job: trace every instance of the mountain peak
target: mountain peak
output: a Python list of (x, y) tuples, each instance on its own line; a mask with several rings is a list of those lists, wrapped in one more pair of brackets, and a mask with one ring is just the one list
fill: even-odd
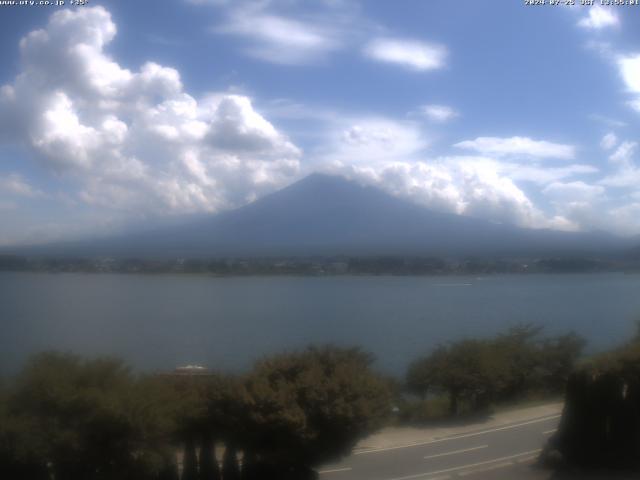
[(479, 219), (437, 212), (392, 196), (378, 188), (367, 186), (340, 176), (321, 173), (314, 173), (289, 186), (238, 209), (209, 217), (178, 227), (169, 227), (155, 232), (125, 235), (120, 237), (76, 244), (73, 254), (88, 255), (145, 257), (204, 257), (277, 255), (282, 256), (345, 255), (424, 255), (437, 256), (532, 255), (600, 249), (607, 247), (607, 239), (591, 239), (579, 234), (523, 229), (507, 225), (498, 225)]
[(340, 183), (338, 182), (347, 183), (352, 183), (344, 177), (339, 175), (326, 173), (322, 172), (313, 172), (303, 178), (296, 183), (301, 184), (305, 184), (329, 182), (333, 182)]
[(311, 190), (316, 191), (325, 190), (328, 192), (334, 191), (337, 189), (360, 190), (364, 188), (358, 183), (339, 175), (318, 172), (314, 172), (283, 189), (282, 191), (290, 191), (288, 190), (298, 191)]

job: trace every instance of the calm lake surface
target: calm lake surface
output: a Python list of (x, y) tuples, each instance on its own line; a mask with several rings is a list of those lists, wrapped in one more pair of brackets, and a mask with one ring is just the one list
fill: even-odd
[(361, 346), (377, 355), (377, 366), (386, 373), (401, 374), (412, 359), (441, 343), (465, 336), (488, 336), (520, 321), (545, 325), (549, 334), (574, 330), (587, 338), (591, 351), (608, 348), (631, 337), (640, 314), (640, 275), (608, 274), (572, 275), (523, 275), (411, 277), (272, 277), (222, 278), (181, 275), (54, 274), (2, 273), (0, 279), (0, 374), (11, 374), (21, 367), (29, 354), (46, 349), (67, 350), (90, 355), (101, 354), (118, 355), (140, 370), (158, 370), (193, 363), (235, 371), (247, 368), (253, 360), (264, 354), (314, 343), (332, 343)]

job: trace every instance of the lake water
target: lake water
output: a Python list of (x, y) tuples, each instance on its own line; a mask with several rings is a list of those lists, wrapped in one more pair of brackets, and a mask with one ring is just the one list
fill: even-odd
[(221, 278), (183, 275), (167, 276), (126, 275), (1, 273), (0, 278), (0, 374), (14, 373), (31, 353), (47, 349), (68, 350), (83, 354), (107, 354), (120, 356), (136, 368), (146, 370), (170, 369), (176, 366), (193, 363), (235, 371), (242, 370), (263, 354), (319, 342), (361, 346), (376, 355), (378, 368), (388, 373), (401, 374), (412, 359), (439, 344), (465, 336), (489, 336), (521, 321), (545, 325), (549, 334), (574, 330), (586, 337), (592, 350), (601, 350), (626, 340), (635, 330), (635, 320), (640, 318), (640, 275), (606, 274), (576, 275), (533, 275), (409, 277), (275, 277)]

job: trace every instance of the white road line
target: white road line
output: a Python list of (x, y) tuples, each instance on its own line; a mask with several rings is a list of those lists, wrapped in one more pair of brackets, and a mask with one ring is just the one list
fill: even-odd
[(387, 447), (375, 449), (365, 450), (353, 453), (353, 455), (360, 455), (394, 450), (419, 446), (429, 445), (443, 442), (450, 441), (482, 435), (499, 431), (503, 431), (506, 430), (543, 422), (559, 418), (562, 416), (560, 415), (554, 415), (552, 416), (546, 417), (525, 422), (487, 430), (438, 439), (421, 442), (412, 443), (399, 446)]
[(322, 475), (323, 474), (335, 473), (340, 472), (350, 471), (353, 469), (350, 467), (346, 467), (344, 468), (340, 468), (324, 470), (318, 472), (318, 474)]
[(429, 459), (446, 456), (462, 453), (488, 448), (488, 445), (483, 445), (481, 446), (480, 446), (464, 449), (449, 452), (425, 456), (424, 459)]
[[(461, 466), (448, 468), (446, 469), (399, 477), (390, 478), (386, 480), (406, 480), (430, 477), (436, 475), (464, 470), (465, 470), (483, 465), (487, 465), (493, 463), (499, 463), (518, 458), (518, 457), (530, 455), (535, 453), (539, 453), (542, 449), (537, 449), (508, 456)], [(508, 462), (503, 466), (509, 466), (512, 462)]]
[(542, 434), (545, 435), (551, 434), (557, 431), (557, 429), (550, 429), (552, 430), (543, 431)]
[(517, 463), (521, 464), (536, 460), (538, 457), (538, 455), (534, 455), (532, 456), (531, 456), (523, 458), (517, 460)]

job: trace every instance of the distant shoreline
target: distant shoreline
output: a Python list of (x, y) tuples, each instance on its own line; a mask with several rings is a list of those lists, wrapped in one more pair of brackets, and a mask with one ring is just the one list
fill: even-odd
[(379, 276), (383, 275), (402, 276), (440, 276), (551, 273), (640, 273), (640, 260), (633, 257), (615, 257), (605, 258), (570, 256), (526, 257), (478, 257), (456, 258), (421, 256), (390, 256), (384, 255), (368, 256), (293, 257), (195, 258), (167, 258), (161, 259), (141, 258), (93, 257), (57, 257), (0, 255), (0, 271), (43, 273), (96, 273), (205, 275), (221, 277), (268, 276), (302, 276), (307, 277), (330, 276)]
[[(528, 276), (551, 275), (605, 275), (609, 274), (628, 275), (635, 275), (640, 274), (640, 270), (565, 271), (500, 272), (485, 272), (481, 273), (473, 272), (423, 273), (395, 273), (391, 272), (373, 273), (324, 273), (320, 274), (306, 273), (232, 273), (222, 274), (207, 272), (191, 272), (169, 271), (156, 272), (140, 271), (98, 271), (76, 270), (0, 270), (0, 274), (36, 274), (59, 275), (99, 275), (107, 276), (116, 275), (156, 277), (169, 276), (227, 279), (250, 278), (374, 278), (379, 277), (412, 278), (428, 277), (447, 278), (505, 276), (517, 276), (521, 277)], [(467, 286), (468, 284), (441, 284), (437, 286), (448, 287)]]

